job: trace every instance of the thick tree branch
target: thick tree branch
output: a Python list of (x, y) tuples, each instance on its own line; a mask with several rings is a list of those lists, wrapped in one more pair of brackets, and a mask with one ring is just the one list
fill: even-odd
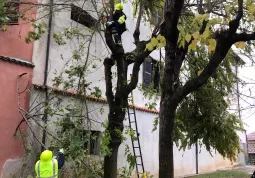
[(122, 54), (124, 54), (124, 50), (123, 47), (117, 46), (116, 45), (113, 40), (112, 35), (111, 29), (108, 27), (106, 27), (105, 34), (106, 43), (108, 47), (109, 47), (113, 55)]
[(243, 16), (243, 0), (238, 0), (238, 13), (236, 19), (236, 20), (240, 21)]
[(230, 34), (230, 35), (234, 35), (234, 34), (238, 28), (240, 24), (240, 21), (243, 16), (243, 0), (238, 0), (238, 12), (236, 18), (234, 20), (230, 21), (229, 25), (230, 29), (229, 28)]
[(105, 75), (106, 89), (106, 93), (107, 101), (109, 105), (110, 110), (111, 109), (113, 105), (114, 101), (114, 97), (112, 87), (112, 74), (111, 69), (114, 64), (114, 63), (113, 59), (109, 58), (106, 58), (104, 61), (105, 71)]
[(112, 19), (114, 10), (114, 0), (110, 0), (110, 19)]
[(234, 38), (234, 42), (246, 41), (255, 40), (255, 32), (253, 33), (248, 34), (246, 33), (241, 33), (235, 34), (233, 38)]
[(141, 0), (140, 5), (139, 3), (140, 8), (139, 6), (139, 11), (137, 21), (135, 30), (133, 35), (135, 44), (137, 45), (139, 41), (140, 31), (140, 25), (144, 9), (144, 5), (143, 0)]
[(171, 35), (171, 33), (176, 33), (175, 30), (177, 30), (177, 26), (182, 10), (184, 4), (184, 0), (166, 0), (165, 2), (165, 6), (166, 10), (164, 15), (165, 17), (166, 27), (166, 31), (170, 33), (168, 34)]
[(229, 39), (227, 39), (222, 37), (221, 39), (217, 41), (217, 44), (215, 52), (212, 57), (212, 58), (202, 72), (201, 75), (195, 78), (190, 80), (181, 88), (175, 94), (172, 98), (172, 103), (176, 104), (175, 105), (176, 108), (178, 104), (178, 103), (182, 101), (188, 94), (197, 89), (206, 83), (208, 80), (216, 70), (217, 68), (224, 59), (228, 51), (231, 47), (233, 43), (234, 42)]
[(147, 42), (145, 41), (141, 42), (140, 41), (138, 45), (137, 46), (137, 51), (133, 52), (137, 55), (134, 56), (134, 64), (132, 72), (132, 78), (130, 82), (127, 86), (125, 92), (127, 94), (129, 94), (132, 90), (136, 88), (138, 81), (138, 77), (140, 69), (140, 65), (144, 62), (145, 58), (148, 57), (151, 52), (152, 51), (145, 50), (145, 49)]

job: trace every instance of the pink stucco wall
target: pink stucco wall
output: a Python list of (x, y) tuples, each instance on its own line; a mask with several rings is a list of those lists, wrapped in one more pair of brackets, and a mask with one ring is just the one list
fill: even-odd
[[(0, 60), (0, 176), (3, 169), (3, 166), (7, 159), (13, 159), (17, 158), (22, 157), (24, 153), (23, 146), (21, 139), (15, 139), (13, 135), (16, 128), (21, 119), (21, 116), (18, 111), (18, 107), (17, 92), (16, 82), (18, 75), (24, 73), (28, 73), (28, 75), (23, 76), (20, 81), (20, 88), (22, 89), (26, 86), (28, 81), (31, 83), (31, 79), (33, 70), (31, 67), (28, 67), (6, 61)], [(0, 56), (14, 57), (24, 59), (28, 61), (32, 61), (33, 43), (29, 44), (24, 43), (28, 32), (33, 30), (31, 23), (25, 22), (19, 19), (19, 25), (9, 26), (6, 32), (0, 31)], [(26, 92), (21, 95), (21, 106), (27, 110), (29, 103), (29, 94), (30, 93)], [(35, 18), (35, 7), (31, 10), (26, 12), (28, 18)], [(25, 5), (21, 5), (20, 11), (28, 7)], [(23, 128), (27, 129), (24, 124), (23, 123)]]
[[(29, 61), (32, 61), (33, 45), (33, 43), (28, 44), (24, 41), (27, 36), (28, 32), (33, 30), (33, 28), (31, 24), (26, 21), (19, 19), (19, 25), (16, 25), (8, 26), (7, 31), (3, 32), (4, 31), (0, 30), (0, 55), (3, 56), (9, 56), (21, 58), (25, 59)], [(35, 8), (31, 8), (28, 12), (24, 10), (28, 8), (28, 6), (26, 5), (20, 5), (20, 11), (25, 11), (26, 13), (26, 17), (30, 19), (36, 18), (35, 17)]]
[[(22, 90), (27, 86), (27, 82), (31, 80), (32, 69), (30, 68), (7, 62), (3, 61), (0, 61), (0, 72), (1, 70), (0, 81), (1, 85), (0, 90), (0, 145), (0, 175), (4, 164), (7, 159), (12, 159), (20, 157), (23, 155), (23, 146), (21, 139), (16, 140), (13, 135), (16, 128), (21, 119), (21, 116), (18, 111), (17, 87), (16, 86), (17, 76), (25, 72), (29, 74), (24, 76), (20, 79), (20, 89)], [(30, 93), (26, 92), (21, 95), (21, 106), (26, 109), (28, 108), (29, 98), (29, 94)], [(23, 127), (24, 129), (24, 124)]]

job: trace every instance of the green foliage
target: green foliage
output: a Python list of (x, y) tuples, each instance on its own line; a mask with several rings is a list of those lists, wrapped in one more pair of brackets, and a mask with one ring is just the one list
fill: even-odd
[(101, 176), (103, 175), (102, 162), (103, 161), (102, 157), (90, 155), (89, 148), (85, 147), (86, 143), (90, 143), (91, 140), (95, 139), (89, 130), (85, 130), (85, 125), (88, 125), (88, 121), (84, 119), (83, 113), (84, 105), (76, 103), (72, 100), (70, 100), (68, 105), (62, 106), (57, 109), (58, 113), (61, 113), (62, 117), (57, 121), (53, 123), (57, 137), (61, 140), (60, 141), (56, 140), (51, 140), (51, 146), (49, 149), (56, 153), (57, 153), (60, 148), (65, 148), (65, 157), (66, 161), (70, 163), (70, 167), (68, 167), (68, 171), (64, 176), (71, 177), (79, 177), (83, 176), (90, 177), (94, 177), (94, 173)]
[[(228, 112), (229, 103), (227, 99), (232, 91), (236, 80), (235, 74), (232, 69), (234, 61), (234, 54), (230, 51), (225, 60), (217, 70), (217, 74), (214, 75), (212, 79), (210, 79), (206, 85), (189, 95), (180, 105), (177, 111), (176, 117), (174, 137), (176, 144), (180, 146), (180, 149), (185, 149), (193, 145), (198, 141), (202, 144), (204, 144), (207, 150), (211, 152), (215, 149), (224, 157), (226, 157), (234, 161), (236, 160), (237, 153), (241, 151), (239, 140), (239, 137), (235, 131), (243, 131), (243, 124), (241, 120), (234, 115)], [(190, 78), (195, 77), (195, 72), (204, 68), (209, 59), (205, 53), (203, 48), (200, 48), (197, 52), (197, 54), (191, 53), (187, 56), (188, 62), (189, 60), (188, 66), (190, 70)], [(180, 139), (182, 143), (179, 143)]]
[(153, 131), (157, 130), (158, 125), (159, 121), (159, 117), (156, 117), (154, 120), (153, 124), (153, 128), (152, 132), (155, 132)]
[(240, 177), (245, 178), (249, 178), (252, 176), (246, 173), (247, 172), (232, 170), (219, 170), (221, 171), (217, 171), (213, 173), (204, 174), (196, 176), (189, 177), (192, 178), (242, 178)]
[(94, 87), (94, 92), (90, 93), (93, 95), (98, 98), (102, 97), (102, 92), (100, 88), (98, 87)]
[(34, 26), (34, 31), (30, 31), (29, 30), (28, 35), (25, 39), (26, 43), (31, 43), (33, 39), (34, 40), (39, 40), (42, 34), (44, 34), (46, 30), (45, 31), (45, 26), (42, 24), (40, 24), (32, 23), (33, 28)]
[[(101, 155), (106, 156), (110, 155), (111, 153), (111, 151), (108, 146), (110, 142), (111, 139), (110, 132), (106, 129), (102, 134), (100, 138), (100, 147)], [(105, 128), (107, 128), (108, 124), (108, 121), (107, 121), (101, 125)]]

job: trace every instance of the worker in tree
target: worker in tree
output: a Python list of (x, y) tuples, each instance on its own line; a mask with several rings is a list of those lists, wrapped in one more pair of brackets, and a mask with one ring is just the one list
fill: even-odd
[(114, 41), (116, 45), (122, 46), (121, 36), (126, 30), (126, 26), (125, 19), (126, 21), (126, 16), (123, 12), (123, 4), (120, 3), (115, 5), (115, 11), (112, 18), (112, 21), (108, 21), (107, 24), (108, 27), (111, 28), (112, 32), (112, 36)]
[(40, 160), (38, 161), (37, 162), (35, 166), (36, 176), (37, 174), (36, 178), (58, 178), (58, 170), (62, 168), (64, 164), (64, 150), (62, 149), (60, 149), (58, 159), (53, 158), (52, 151), (48, 150), (43, 151), (40, 156)]

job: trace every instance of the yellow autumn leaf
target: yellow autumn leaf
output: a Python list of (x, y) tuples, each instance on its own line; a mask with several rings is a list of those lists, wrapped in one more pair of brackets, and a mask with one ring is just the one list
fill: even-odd
[(234, 44), (236, 45), (235, 46), (238, 48), (244, 49), (246, 44), (245, 42), (238, 42)]
[(195, 40), (197, 40), (198, 39), (200, 35), (198, 31), (192, 34), (192, 35)]
[(200, 70), (198, 71), (197, 71), (196, 75), (199, 76), (200, 76), (201, 72), (201, 70)]
[(162, 36), (160, 33), (157, 37), (158, 42)]
[(194, 20), (199, 21), (204, 17), (200, 14), (199, 14), (197, 15), (196, 15)]
[(208, 41), (210, 45), (215, 46), (216, 46), (216, 40), (214, 39), (209, 39)]
[(206, 21), (207, 20), (209, 19), (210, 15), (208, 14), (204, 14), (202, 17), (202, 19)]
[(250, 14), (248, 17), (249, 22), (250, 21), (253, 21), (254, 19), (254, 15)]
[(157, 37), (157, 40), (161, 43), (165, 43), (166, 41), (165, 37), (161, 35)]
[(191, 44), (191, 48), (192, 50), (196, 50), (198, 40), (193, 40)]
[(191, 39), (191, 36), (192, 35), (188, 34), (185, 36), (185, 39), (188, 43)]
[(209, 29), (206, 29), (202, 35), (203, 40), (204, 39), (208, 38), (210, 33)]
[(158, 44), (158, 40), (154, 37), (152, 38), (150, 43), (151, 43), (153, 47), (156, 47)]
[(179, 47), (184, 47), (185, 45), (185, 40), (182, 38), (179, 43)]
[(210, 45), (208, 47), (208, 51), (209, 53), (215, 51), (216, 46)]
[(250, 4), (252, 5), (248, 5), (247, 7), (250, 13), (253, 14), (255, 11), (255, 4)]
[(158, 47), (160, 48), (165, 47), (165, 44), (163, 43), (158, 43)]
[(152, 51), (153, 49), (153, 45), (151, 43), (147, 43), (149, 44), (146, 44), (146, 48), (148, 51)]

